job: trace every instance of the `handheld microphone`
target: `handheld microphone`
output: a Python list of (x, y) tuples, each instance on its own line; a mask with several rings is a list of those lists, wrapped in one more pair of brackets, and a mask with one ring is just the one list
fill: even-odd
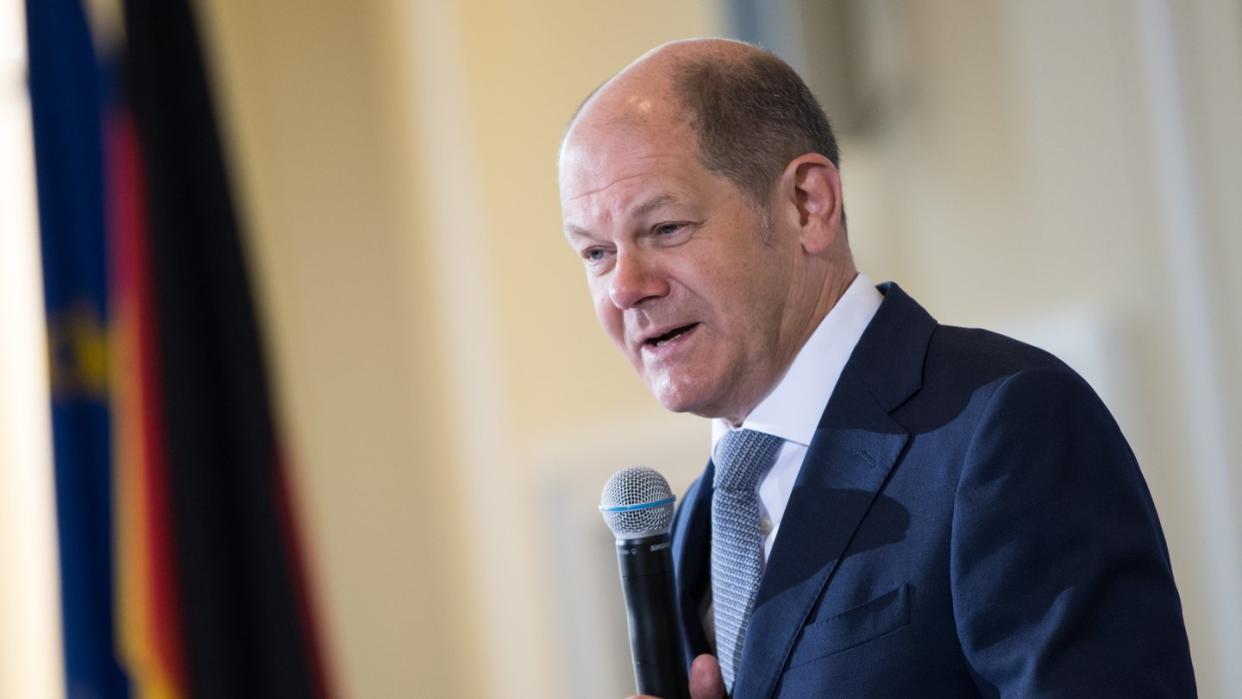
[(639, 693), (670, 699), (688, 699), (688, 685), (677, 621), (669, 530), (673, 515), (675, 498), (665, 478), (655, 470), (644, 467), (630, 467), (617, 472), (605, 483), (599, 508), (608, 526), (615, 536), (620, 576), (625, 599), (635, 680)]

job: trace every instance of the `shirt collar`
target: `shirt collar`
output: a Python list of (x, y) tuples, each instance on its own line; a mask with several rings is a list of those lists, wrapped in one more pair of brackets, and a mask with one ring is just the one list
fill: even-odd
[[(859, 273), (800, 350), (779, 383), (748, 415), (739, 429), (751, 429), (774, 435), (803, 446), (808, 446), (843, 369), (864, 331), (882, 302), (883, 296), (871, 283), (865, 274)], [(725, 419), (712, 419), (712, 439), (713, 451), (721, 438), (733, 429)]]

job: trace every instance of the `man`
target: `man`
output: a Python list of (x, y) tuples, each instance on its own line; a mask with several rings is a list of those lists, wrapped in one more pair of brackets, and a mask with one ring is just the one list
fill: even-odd
[(679, 611), (694, 697), (1153, 696), (1194, 696), (1194, 681), (1179, 601), (1158, 519), (1134, 458), (1110, 415), (1089, 387), (1062, 362), (1042, 351), (988, 332), (941, 326), (894, 283), (875, 287), (855, 269), (847, 239), (836, 145), (823, 112), (793, 70), (765, 51), (738, 42), (703, 40), (665, 44), (644, 56), (592, 93), (571, 122), (560, 155), (560, 188), (566, 235), (584, 263), (598, 319), (665, 408), (713, 418), (713, 458), (681, 503), (672, 531)]

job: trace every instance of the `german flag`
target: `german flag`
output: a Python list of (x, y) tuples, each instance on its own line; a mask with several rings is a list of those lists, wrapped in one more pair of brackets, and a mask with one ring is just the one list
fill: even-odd
[[(95, 61), (80, 0), (27, 0), (44, 267), (58, 272), (48, 276), (49, 327), (95, 327), (111, 341), (94, 345), (102, 377), (94, 394), (81, 390), (84, 354), (70, 341), (54, 378), (54, 422), (67, 678), (70, 695), (172, 697), (318, 697), (330, 695), (318, 642), (245, 257), (195, 22), (187, 0), (129, 0), (124, 3), (124, 44), (114, 80)], [(78, 292), (71, 261), (86, 257), (109, 269), (96, 297)], [(64, 419), (64, 408), (81, 404), (85, 394), (104, 425), (87, 440), (79, 421)], [(84, 80), (94, 86), (94, 111), (67, 104)], [(62, 180), (87, 179), (95, 191), (71, 199)], [(86, 142), (86, 159), (48, 144)], [(65, 46), (80, 60), (74, 70), (65, 70)]]

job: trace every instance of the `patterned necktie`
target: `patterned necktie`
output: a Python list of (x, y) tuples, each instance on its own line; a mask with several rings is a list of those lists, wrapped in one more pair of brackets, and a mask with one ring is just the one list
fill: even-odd
[(784, 441), (778, 437), (748, 429), (731, 431), (721, 439), (716, 451), (712, 518), (711, 572), (717, 652), (726, 689), (731, 693), (741, 659), (743, 642), (763, 569), (763, 537), (756, 489), (760, 480), (773, 464)]

